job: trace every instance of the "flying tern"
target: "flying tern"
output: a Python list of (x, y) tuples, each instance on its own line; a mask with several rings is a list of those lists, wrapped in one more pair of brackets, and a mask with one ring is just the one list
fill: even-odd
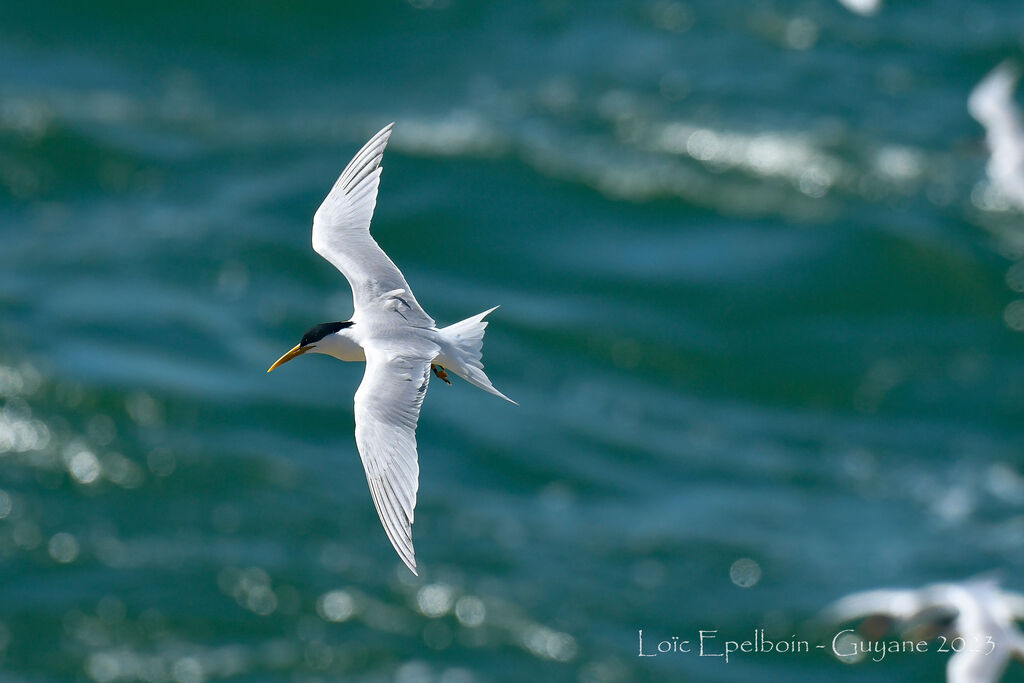
[(993, 186), (1011, 200), (1018, 209), (1024, 210), (1024, 124), (1014, 100), (1014, 91), (1020, 76), (1020, 68), (1010, 60), (999, 65), (974, 87), (968, 99), (968, 112), (982, 124), (986, 131), (986, 141), (990, 151), (990, 156), (987, 166), (987, 173)]
[(870, 16), (876, 14), (881, 7), (882, 0), (840, 0), (841, 3), (851, 11), (866, 16)]
[[(1002, 590), (997, 581), (989, 577), (979, 577), (964, 582), (931, 584), (918, 589), (887, 589), (871, 590), (848, 595), (825, 609), (825, 617), (832, 621), (843, 623), (880, 617), (884, 627), (892, 619), (901, 627), (927, 627), (932, 635), (946, 633), (953, 653), (947, 664), (947, 682), (952, 683), (993, 683), (1000, 678), (1012, 657), (1024, 658), (1024, 635), (1015, 622), (1024, 618), (1024, 595)], [(960, 645), (952, 641), (957, 637), (963, 639)], [(873, 633), (874, 638), (883, 633)]]
[(343, 361), (366, 361), (365, 374), (354, 398), (355, 438), (376, 510), (387, 535), (402, 561), (416, 575), (417, 571), (411, 532), (417, 495), (419, 471), (415, 430), (432, 369), (439, 378), (451, 385), (446, 369), (485, 391), (515, 403), (494, 387), (482, 368), (482, 342), (487, 323), (483, 320), (494, 308), (447, 327), (439, 328), (418, 302), (404, 276), (370, 234), (369, 229), (377, 197), (381, 171), (381, 158), (393, 128), (393, 122), (374, 135), (348, 164), (313, 217), (312, 248), (343, 273), (353, 292), (354, 311), (350, 320), (321, 323), (310, 328), (297, 345), (278, 359), (267, 372), (305, 353), (327, 354)]

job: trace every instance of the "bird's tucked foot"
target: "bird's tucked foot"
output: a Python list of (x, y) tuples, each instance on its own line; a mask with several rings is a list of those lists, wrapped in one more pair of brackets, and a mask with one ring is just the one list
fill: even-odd
[(448, 377), (447, 373), (444, 367), (436, 364), (432, 364), (431, 367), (433, 371), (436, 376), (450, 386), (452, 384)]

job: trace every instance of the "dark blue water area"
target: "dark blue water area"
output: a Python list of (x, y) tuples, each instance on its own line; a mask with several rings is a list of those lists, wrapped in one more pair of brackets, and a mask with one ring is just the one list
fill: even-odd
[[(825, 606), (853, 591), (955, 581), (994, 571), (1008, 591), (1024, 590), (1024, 339), (1024, 218), (986, 178), (986, 135), (965, 108), (970, 89), (1001, 60), (1023, 56), (1024, 10), (1017, 2), (890, 1), (872, 18), (855, 15), (833, 0), (472, 3), (456, 0), (357, 4), (42, 3), (0, 9), (0, 678), (6, 681), (487, 681), (491, 680), (928, 681), (942, 678), (950, 653), (895, 653), (854, 662), (831, 653), (832, 637), (851, 625), (822, 618)], [(266, 368), (315, 324), (352, 315), (349, 284), (310, 248), (311, 215), (364, 140), (393, 120), (372, 232), (441, 326), (493, 307), (483, 355), (489, 376), (518, 408), (460, 381), (432, 383), (417, 427), (420, 479), (414, 529), (419, 578), (402, 566), (378, 522), (355, 445), (353, 400), (363, 365), (310, 355), (266, 375)], [(725, 641), (808, 642), (808, 651), (716, 654)], [(640, 629), (648, 652), (708, 632), (707, 653), (671, 652), (641, 658)], [(1011, 661), (1003, 680), (1024, 680), (1024, 667)]]

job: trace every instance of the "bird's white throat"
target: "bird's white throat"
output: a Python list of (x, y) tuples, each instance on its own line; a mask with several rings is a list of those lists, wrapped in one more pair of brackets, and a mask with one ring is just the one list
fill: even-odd
[(315, 344), (311, 352), (329, 355), (343, 361), (362, 362), (366, 361), (364, 350), (354, 337), (351, 328), (345, 328), (334, 333), (327, 335)]

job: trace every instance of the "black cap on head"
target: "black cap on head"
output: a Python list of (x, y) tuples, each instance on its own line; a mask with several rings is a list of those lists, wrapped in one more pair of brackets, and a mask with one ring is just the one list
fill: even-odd
[(342, 322), (329, 322), (319, 324), (309, 329), (303, 336), (300, 343), (300, 347), (305, 347), (320, 341), (326, 336), (337, 332), (342, 329), (349, 327), (354, 324), (350, 321)]

